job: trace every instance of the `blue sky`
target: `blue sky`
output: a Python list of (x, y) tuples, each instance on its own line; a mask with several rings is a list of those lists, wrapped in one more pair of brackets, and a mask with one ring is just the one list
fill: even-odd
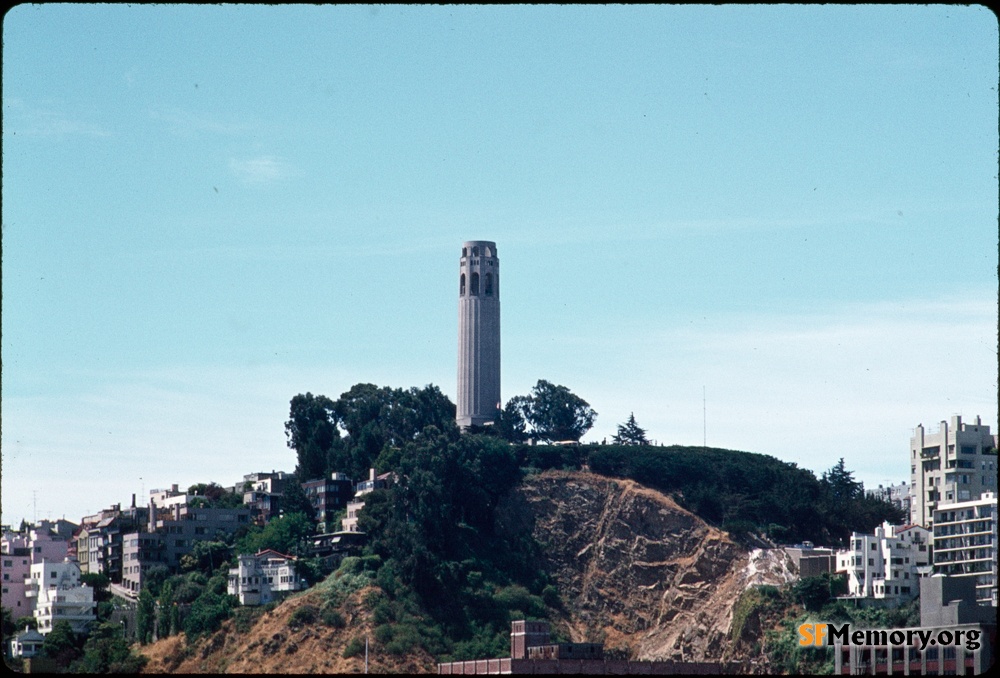
[(336, 397), (359, 381), (404, 388), (434, 383), (454, 400), (457, 342), (457, 263), (463, 240), (494, 239), (502, 262), (503, 398), (526, 393), (539, 378), (566, 385), (600, 413), (588, 441), (609, 437), (631, 412), (657, 442), (716, 446), (766, 453), (820, 472), (842, 458), (868, 486), (906, 479), (910, 429), (961, 414), (997, 426), (997, 18), (981, 6), (544, 6), (480, 7), (20, 5), (3, 23), (2, 520), (81, 516), (157, 487), (211, 480), (230, 485), (247, 472), (295, 467), (282, 430), (292, 395), (308, 391)]

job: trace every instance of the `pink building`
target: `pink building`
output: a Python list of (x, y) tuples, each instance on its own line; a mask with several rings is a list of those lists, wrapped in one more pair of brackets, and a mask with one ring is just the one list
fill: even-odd
[(5, 531), (0, 539), (0, 559), (2, 578), (2, 606), (11, 610), (14, 620), (24, 616), (31, 616), (35, 608), (35, 599), (26, 595), (25, 580), (30, 578), (31, 566), (46, 562), (62, 563), (67, 556), (73, 533), (77, 526), (65, 520), (50, 521), (42, 520), (25, 532)]

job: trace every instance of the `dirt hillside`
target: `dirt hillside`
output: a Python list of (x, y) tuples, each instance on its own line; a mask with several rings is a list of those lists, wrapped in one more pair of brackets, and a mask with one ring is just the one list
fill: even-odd
[[(321, 606), (325, 599), (317, 591), (310, 591), (286, 601), (260, 618), (247, 633), (237, 633), (232, 619), (225, 622), (220, 630), (188, 647), (183, 634), (161, 640), (140, 650), (150, 659), (144, 673), (246, 673), (269, 674), (294, 673), (365, 673), (364, 652), (352, 658), (343, 658), (344, 650), (352, 639), (372, 634), (373, 627), (369, 611), (360, 603), (369, 589), (365, 589), (350, 596), (340, 608), (345, 624), (343, 628), (334, 628), (319, 622), (295, 629), (288, 624), (296, 610), (305, 605)], [(436, 673), (436, 663), (423, 651), (400, 657), (369, 652), (369, 673)]]

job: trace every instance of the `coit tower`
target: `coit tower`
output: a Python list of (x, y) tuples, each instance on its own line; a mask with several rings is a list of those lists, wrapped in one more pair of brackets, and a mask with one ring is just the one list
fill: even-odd
[(463, 244), (460, 262), (457, 423), (460, 427), (479, 426), (495, 421), (500, 404), (500, 329), (499, 262), (495, 243), (488, 241), (470, 241)]

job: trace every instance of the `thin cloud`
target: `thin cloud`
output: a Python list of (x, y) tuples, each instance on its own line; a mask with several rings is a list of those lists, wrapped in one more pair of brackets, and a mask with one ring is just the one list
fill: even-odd
[(165, 123), (169, 131), (173, 134), (186, 137), (194, 136), (198, 134), (208, 134), (228, 136), (235, 136), (247, 133), (253, 129), (253, 125), (243, 122), (224, 121), (206, 115), (178, 109), (156, 110), (150, 111), (150, 118)]
[(243, 159), (230, 159), (229, 166), (231, 170), (238, 178), (247, 183), (254, 184), (261, 184), (270, 183), (288, 178), (294, 173), (290, 164), (283, 160), (274, 156), (260, 156), (255, 158)]
[(57, 139), (72, 136), (111, 137), (111, 133), (101, 127), (70, 116), (56, 110), (32, 107), (17, 98), (10, 102), (6, 124), (13, 134), (32, 137)]

